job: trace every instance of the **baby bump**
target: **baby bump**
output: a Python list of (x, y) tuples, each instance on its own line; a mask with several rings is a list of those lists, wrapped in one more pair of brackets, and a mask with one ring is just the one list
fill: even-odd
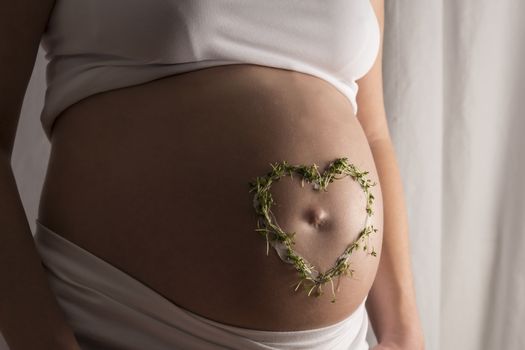
[[(209, 163), (216, 178), (207, 185), (199, 185), (190, 192), (202, 190), (200, 203), (214, 203), (203, 222), (206, 240), (213, 236), (208, 253), (215, 257), (209, 268), (227, 261), (234, 266), (218, 271), (220, 277), (216, 281), (229, 281), (226, 285), (234, 286), (235, 303), (252, 315), (252, 322), (257, 322), (253, 317), (254, 309), (260, 320), (271, 319), (273, 329), (305, 329), (329, 325), (348, 316), (366, 296), (375, 276), (382, 240), (382, 211), (381, 194), (374, 165), (364, 140), (347, 128), (347, 141), (337, 128), (328, 131), (324, 123), (319, 133), (295, 129), (293, 144), (277, 137), (265, 142), (261, 139), (238, 148), (248, 150), (246, 156), (237, 158), (234, 154), (225, 152)], [(266, 321), (256, 325), (261, 329), (269, 329)], [(304, 132), (304, 139), (300, 139), (300, 132)], [(256, 144), (262, 148), (251, 149)], [(198, 213), (196, 206), (192, 212)]]
[[(249, 158), (248, 154), (258, 154), (254, 149), (241, 159), (227, 152), (214, 153), (217, 158), (206, 160), (210, 170), (200, 169), (194, 173), (203, 175), (200, 184), (187, 187), (184, 197), (190, 198), (197, 192), (191, 213), (195, 213), (187, 223), (188, 230), (196, 229), (194, 223), (200, 220), (199, 239), (201, 246), (207, 246), (205, 254), (212, 259), (202, 266), (202, 275), (211, 270), (217, 272), (215, 288), (234, 295), (230, 305), (242, 305), (247, 317), (255, 315), (267, 318), (275, 329), (306, 328), (331, 324), (349, 315), (367, 294), (373, 280), (381, 246), (382, 212), (377, 176), (373, 165), (355, 140), (350, 138), (348, 142), (334, 143), (337, 136), (327, 133), (324, 138), (307, 137), (309, 144), (298, 142), (299, 147), (263, 147), (257, 156)], [(258, 327), (268, 330), (268, 324), (260, 323)], [(238, 149), (248, 149), (253, 146), (244, 145)]]
[[(372, 154), (363, 132), (347, 101), (326, 84), (311, 77), (294, 80), (267, 76), (256, 84), (235, 78), (231, 71), (229, 77), (234, 80), (224, 89), (208, 85), (200, 87), (198, 99), (167, 79), (159, 82), (156, 87), (135, 90), (139, 98), (133, 98), (134, 89), (114, 93), (110, 100), (101, 95), (97, 107), (88, 105), (56, 123), (54, 148), (41, 201), (41, 219), (58, 232), (143, 282), (175, 303), (207, 318), (241, 327), (270, 330), (296, 330), (323, 327), (337, 322), (350, 315), (366, 296), (375, 277), (381, 250), (383, 217), (380, 185)], [(104, 104), (120, 106), (116, 114), (101, 116)]]

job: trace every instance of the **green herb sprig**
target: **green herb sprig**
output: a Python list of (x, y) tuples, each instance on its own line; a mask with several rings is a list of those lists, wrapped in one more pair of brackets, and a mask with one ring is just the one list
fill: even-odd
[[(315, 296), (323, 295), (322, 286), (329, 281), (331, 283), (333, 298), (330, 302), (335, 303), (335, 295), (333, 278), (338, 277), (337, 291), (339, 287), (340, 277), (346, 275), (353, 277), (355, 270), (350, 268), (349, 258), (353, 251), (359, 248), (361, 242), (364, 251), (376, 258), (377, 254), (373, 246), (371, 252), (368, 251), (370, 234), (377, 231), (372, 225), (368, 225), (369, 219), (373, 214), (372, 206), (374, 197), (370, 190), (376, 183), (367, 178), (368, 171), (361, 171), (353, 164), (348, 162), (348, 158), (344, 157), (333, 161), (321, 175), (316, 164), (310, 166), (304, 165), (290, 165), (286, 161), (269, 165), (273, 168), (266, 176), (256, 177), (254, 181), (249, 183), (250, 187), (249, 193), (254, 192), (253, 205), (258, 217), (256, 231), (265, 236), (267, 244), (266, 254), (269, 255), (269, 244), (274, 247), (283, 261), (293, 264), (301, 277), (295, 288), (295, 292), (302, 283), (304, 288), (308, 293), (309, 297), (315, 289)], [(335, 180), (349, 176), (356, 181), (364, 191), (366, 198), (366, 221), (365, 226), (359, 234), (356, 240), (347, 246), (343, 253), (336, 260), (334, 266), (323, 273), (317, 271), (315, 267), (293, 250), (295, 232), (285, 233), (277, 223), (271, 207), (274, 203), (270, 190), (272, 184), (285, 176), (290, 176), (293, 180), (293, 172), (301, 176), (301, 186), (304, 187), (304, 181), (313, 184), (314, 189), (327, 191), (327, 186)], [(339, 178), (335, 175), (344, 175)]]

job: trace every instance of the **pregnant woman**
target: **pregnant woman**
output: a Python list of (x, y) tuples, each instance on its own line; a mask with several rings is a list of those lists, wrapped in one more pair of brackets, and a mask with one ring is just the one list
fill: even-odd
[[(353, 349), (369, 349), (365, 338), (369, 319), (379, 342), (375, 349), (423, 350), (423, 339), (416, 308), (410, 268), (406, 215), (400, 179), (383, 106), (381, 67), (384, 0), (148, 0), (33, 1), (21, 0), (0, 6), (0, 157), (0, 329), (11, 350), (42, 349)], [(10, 163), (21, 106), (40, 41), (48, 59), (46, 101), (39, 120), (52, 147), (33, 238), (19, 196)]]

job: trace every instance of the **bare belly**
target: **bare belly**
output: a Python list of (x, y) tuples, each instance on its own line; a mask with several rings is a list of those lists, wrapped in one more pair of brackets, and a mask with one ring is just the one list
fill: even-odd
[[(337, 158), (346, 157), (360, 169), (369, 171), (368, 178), (378, 183), (378, 177), (368, 142), (348, 100), (333, 86), (321, 79), (307, 74), (262, 66), (238, 64), (203, 69), (94, 95), (68, 108), (56, 121), (53, 132), (51, 154), (39, 208), (39, 220), (49, 228), (137, 279), (179, 306), (205, 317), (234, 326), (264, 330), (300, 330), (323, 327), (338, 322), (352, 313), (368, 293), (376, 274), (381, 251), (383, 214), (380, 184), (371, 188), (375, 199), (372, 223), (379, 231), (369, 236), (377, 254), (376, 258), (360, 250), (353, 253), (350, 260), (354, 275), (341, 277), (335, 304), (328, 287), (320, 297), (309, 296), (301, 289), (293, 291), (299, 277), (293, 265), (284, 263), (271, 247), (267, 257), (265, 237), (256, 232), (256, 217), (248, 182), (272, 170), (269, 164), (284, 161), (290, 164), (319, 165), (320, 171)], [(322, 193), (301, 186), (298, 178), (285, 177), (273, 185), (271, 191), (277, 204), (272, 209), (281, 227), (288, 232), (296, 232), (294, 249), (322, 271), (330, 267), (363, 227), (365, 214), (365, 196), (358, 183), (348, 177), (335, 181)], [(323, 225), (313, 225), (308, 213), (323, 213)]]

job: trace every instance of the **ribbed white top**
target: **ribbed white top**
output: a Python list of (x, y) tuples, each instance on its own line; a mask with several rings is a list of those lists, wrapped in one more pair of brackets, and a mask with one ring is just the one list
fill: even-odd
[(248, 63), (298, 71), (316, 76), (329, 82), (348, 98), (357, 113), (356, 97), (358, 89), (356, 81), (370, 70), (378, 54), (380, 38), (378, 22), (370, 0), (149, 0), (57, 0), (41, 42), (49, 61), (46, 74), (47, 86), (44, 105), (40, 118), (46, 136), (50, 139), (53, 123), (60, 113), (73, 104), (91, 95), (105, 91), (139, 84), (175, 74), (217, 65)]

